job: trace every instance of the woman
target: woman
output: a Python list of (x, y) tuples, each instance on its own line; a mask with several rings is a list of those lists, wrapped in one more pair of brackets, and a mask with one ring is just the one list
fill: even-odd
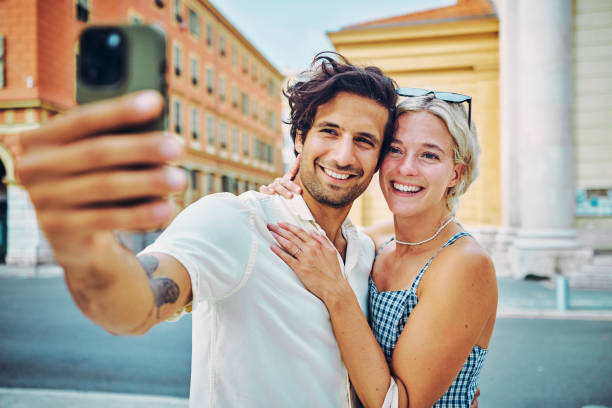
[(485, 252), (454, 218), (459, 196), (465, 192), (477, 174), (478, 149), (475, 130), (461, 104), (438, 99), (432, 92), (424, 96), (406, 98), (397, 105), (395, 133), (389, 149), (385, 154), (379, 173), (381, 190), (392, 213), (395, 236), (384, 240), (383, 227), (369, 230), (378, 251), (370, 279), (370, 303), (371, 331), (350, 288), (341, 274), (336, 251), (324, 236), (284, 224), (269, 227), (279, 243), (271, 249), (288, 264), (307, 288), (324, 302), (329, 311), (336, 338), (354, 388), (364, 406), (468, 407), (474, 398), (480, 373), (494, 325), (497, 305), (497, 287), (493, 264)]

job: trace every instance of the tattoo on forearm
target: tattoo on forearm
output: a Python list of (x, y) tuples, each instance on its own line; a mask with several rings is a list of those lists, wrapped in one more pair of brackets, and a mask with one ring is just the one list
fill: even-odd
[(174, 303), (178, 299), (180, 292), (179, 286), (170, 278), (162, 277), (154, 277), (153, 275), (159, 265), (159, 261), (155, 256), (149, 255), (141, 255), (138, 259), (149, 279), (150, 285), (153, 293), (155, 306), (157, 307), (157, 317), (159, 320), (159, 314), (161, 306), (168, 303)]

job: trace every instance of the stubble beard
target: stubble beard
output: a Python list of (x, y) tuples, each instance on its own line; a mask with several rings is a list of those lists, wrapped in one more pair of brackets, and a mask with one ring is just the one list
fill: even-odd
[(299, 175), (302, 185), (315, 200), (321, 204), (334, 208), (342, 208), (352, 204), (366, 189), (369, 183), (365, 182), (356, 184), (347, 191), (343, 192), (340, 191), (334, 192), (334, 187), (331, 187), (331, 192), (323, 186), (321, 181), (317, 179), (313, 171), (304, 171), (305, 169), (301, 167)]

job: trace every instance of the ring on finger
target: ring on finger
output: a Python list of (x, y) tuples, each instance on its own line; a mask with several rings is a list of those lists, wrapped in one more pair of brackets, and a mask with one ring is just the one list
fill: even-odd
[(301, 250), (301, 249), (299, 246), (296, 251), (293, 254), (292, 252), (292, 256), (295, 258), (298, 255)]

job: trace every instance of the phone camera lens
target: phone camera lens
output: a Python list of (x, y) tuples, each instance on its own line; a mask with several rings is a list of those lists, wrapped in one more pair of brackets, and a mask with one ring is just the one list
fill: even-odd
[(112, 33), (108, 36), (107, 43), (110, 48), (115, 48), (120, 45), (121, 39), (119, 35), (119, 34), (116, 33)]
[(110, 27), (94, 27), (86, 30), (82, 35), (80, 41), (80, 47), (81, 51), (79, 68), (80, 76), (83, 82), (91, 86), (100, 86), (113, 87), (120, 86), (125, 76), (126, 66), (126, 47), (127, 43), (124, 36), (120, 30)]

